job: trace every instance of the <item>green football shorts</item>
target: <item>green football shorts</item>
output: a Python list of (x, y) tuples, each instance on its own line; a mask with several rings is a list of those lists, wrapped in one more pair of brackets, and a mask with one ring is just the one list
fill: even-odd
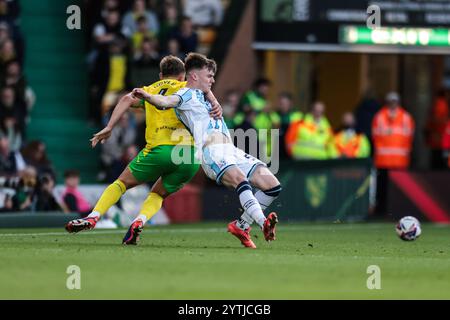
[(156, 182), (160, 176), (165, 189), (170, 193), (176, 192), (192, 179), (197, 172), (200, 166), (199, 161), (194, 159), (195, 150), (194, 146), (176, 146), (165, 145), (156, 147), (149, 151), (145, 147), (129, 165), (129, 169), (139, 183), (152, 182)]

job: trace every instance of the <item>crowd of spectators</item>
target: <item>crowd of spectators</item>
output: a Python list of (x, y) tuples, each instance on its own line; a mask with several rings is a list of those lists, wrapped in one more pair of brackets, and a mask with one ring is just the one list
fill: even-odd
[(29, 114), (34, 104), (35, 98), (34, 92), (29, 86), (23, 72), (25, 51), (24, 40), (21, 32), (19, 20), (21, 10), (20, 3), (16, 0), (0, 0), (0, 212), (29, 211), (69, 211), (63, 200), (59, 201), (54, 197), (55, 172), (51, 162), (48, 158), (45, 145), (42, 141), (34, 140), (26, 135), (26, 127), (29, 120)]
[(162, 56), (170, 54), (183, 58), (187, 53), (197, 51), (206, 53), (212, 43), (216, 29), (222, 21), (224, 8), (228, 1), (220, 0), (169, 0), (157, 1), (135, 0), (131, 1), (106, 0), (102, 1), (89, 1), (87, 10), (90, 14), (88, 27), (90, 31), (88, 42), (90, 49), (88, 60), (91, 72), (91, 119), (99, 125), (103, 116), (116, 104), (117, 100), (124, 91), (156, 81), (159, 77), (159, 62)]
[(34, 206), (44, 206), (42, 198), (38, 205), (36, 194), (45, 189), (48, 180), (54, 179), (51, 165), (46, 156), (45, 145), (37, 140), (26, 143), (26, 126), (29, 120), (29, 113), (34, 103), (35, 98), (32, 89), (28, 86), (26, 78), (23, 72), (24, 60), (24, 41), (21, 33), (19, 21), (21, 8), (18, 0), (0, 0), (0, 169), (1, 185), (10, 188), (12, 192), (2, 192), (0, 210), (5, 211), (27, 210)]
[[(222, 23), (223, 13), (229, 1), (223, 0), (169, 0), (157, 1), (135, 0), (131, 1), (105, 0), (103, 1), (89, 1), (87, 10), (90, 14), (88, 26), (88, 45), (90, 49), (88, 59), (91, 74), (90, 95), (90, 117), (93, 122), (101, 126), (106, 124), (114, 106), (125, 93), (136, 87), (142, 87), (159, 79), (159, 64), (162, 57), (170, 54), (184, 59), (186, 54), (193, 51), (207, 53), (218, 27)], [(98, 180), (104, 182), (112, 182), (132, 157), (145, 145), (145, 119), (143, 113), (133, 112), (127, 115), (113, 131), (111, 139), (101, 147), (101, 171), (98, 176)]]

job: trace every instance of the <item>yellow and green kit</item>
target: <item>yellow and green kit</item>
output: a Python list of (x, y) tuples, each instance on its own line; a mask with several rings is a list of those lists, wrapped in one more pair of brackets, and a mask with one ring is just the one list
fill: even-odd
[[(142, 99), (141, 106), (145, 108), (146, 118), (146, 146), (129, 165), (129, 168), (134, 177), (140, 182), (156, 181), (161, 176), (164, 188), (170, 193), (176, 192), (183, 187), (186, 183), (190, 181), (199, 169), (199, 161), (194, 158), (195, 153), (193, 139), (191, 135), (177, 117), (174, 109), (161, 110)], [(143, 88), (147, 93), (152, 94), (170, 95), (185, 87), (186, 82), (181, 82), (174, 79), (163, 79)]]

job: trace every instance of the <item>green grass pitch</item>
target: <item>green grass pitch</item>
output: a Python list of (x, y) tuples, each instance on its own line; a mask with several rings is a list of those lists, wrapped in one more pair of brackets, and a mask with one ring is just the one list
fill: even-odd
[[(101, 230), (69, 235), (62, 229), (0, 229), (0, 299), (7, 299), (450, 299), (450, 226), (424, 224), (422, 236), (416, 241), (403, 242), (395, 235), (394, 224), (281, 224), (278, 229), (277, 240), (269, 244), (264, 241), (261, 232), (255, 227), (252, 232), (258, 250), (244, 249), (237, 240), (225, 231), (226, 224), (205, 223), (199, 224), (147, 227), (143, 233), (140, 245), (131, 247), (121, 246), (121, 240), (126, 230)], [(67, 267), (75, 264), (81, 268), (81, 290), (70, 290), (66, 288)], [(366, 272), (370, 265), (378, 265), (381, 272), (381, 289), (368, 290), (367, 281), (371, 274)]]

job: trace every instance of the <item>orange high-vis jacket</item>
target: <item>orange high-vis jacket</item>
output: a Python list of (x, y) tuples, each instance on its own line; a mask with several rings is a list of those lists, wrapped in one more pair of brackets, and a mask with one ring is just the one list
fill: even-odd
[(360, 133), (348, 134), (344, 129), (335, 135), (335, 143), (339, 158), (366, 158), (370, 156), (370, 143), (368, 139), (364, 134)]
[(409, 166), (410, 160), (410, 155), (415, 127), (414, 121), (408, 112), (399, 106), (391, 116), (388, 107), (383, 107), (375, 116), (372, 123), (372, 133), (375, 153), (374, 158), (376, 167), (387, 169), (405, 169)]
[(426, 126), (427, 134), (427, 143), (431, 148), (436, 149), (441, 149), (442, 138), (446, 127), (446, 123), (449, 115), (449, 107), (447, 102), (445, 98), (437, 98), (432, 108), (431, 113)]

